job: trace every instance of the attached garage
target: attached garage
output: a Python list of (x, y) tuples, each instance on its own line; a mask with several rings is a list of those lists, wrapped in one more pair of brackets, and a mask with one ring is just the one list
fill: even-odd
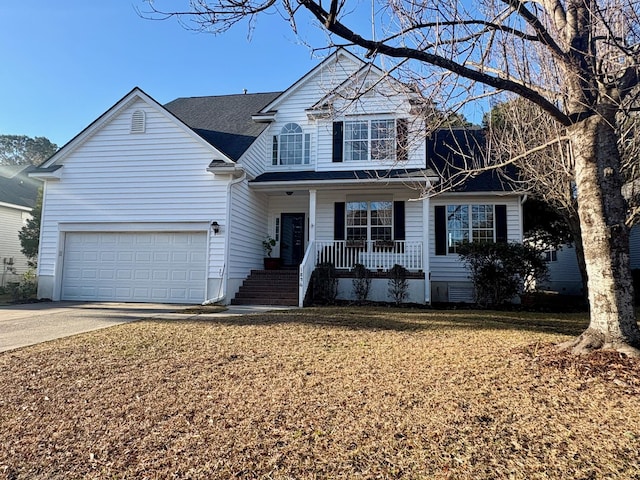
[(202, 303), (205, 299), (207, 256), (207, 234), (203, 232), (69, 232), (65, 233), (61, 294), (62, 300), (179, 303)]

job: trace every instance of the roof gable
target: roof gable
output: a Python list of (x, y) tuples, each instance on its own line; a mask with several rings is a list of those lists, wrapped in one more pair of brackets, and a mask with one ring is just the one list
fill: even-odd
[(58, 165), (89, 139), (105, 125), (118, 115), (132, 103), (137, 100), (141, 100), (174, 123), (186, 133), (202, 144), (213, 150), (213, 154), (217, 156), (224, 157), (223, 153), (215, 149), (213, 145), (204, 139), (177, 117), (144, 92), (138, 87), (137, 86), (117, 102), (113, 106), (61, 148), (51, 157), (40, 165), (40, 169), (45, 169)]
[[(357, 71), (367, 65), (367, 63), (343, 48), (339, 48), (288, 88), (276, 98), (262, 109), (259, 113), (265, 114), (277, 109), (279, 105), (314, 78), (332, 68), (348, 68), (351, 75), (351, 70)], [(337, 86), (331, 86), (331, 92)], [(345, 66), (341, 67), (341, 62)]]

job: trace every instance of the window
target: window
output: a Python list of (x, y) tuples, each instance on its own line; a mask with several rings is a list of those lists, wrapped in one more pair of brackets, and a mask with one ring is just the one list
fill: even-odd
[(393, 239), (393, 202), (389, 201), (355, 201), (346, 203), (346, 240), (351, 241), (382, 240), (389, 241)]
[(345, 161), (386, 160), (395, 158), (396, 142), (396, 127), (395, 120), (391, 119), (386, 119), (382, 120), (370, 120), (344, 121), (344, 157)]
[(550, 248), (544, 252), (544, 258), (546, 262), (557, 262), (557, 250), (554, 248)]
[(494, 205), (448, 205), (446, 210), (447, 214), (447, 251), (450, 253), (456, 253), (460, 244), (466, 241), (483, 242), (491, 242), (495, 241)]
[(296, 165), (309, 164), (310, 154), (310, 134), (304, 134), (302, 129), (298, 124), (292, 123), (287, 123), (281, 130), (279, 135), (273, 137), (272, 165)]

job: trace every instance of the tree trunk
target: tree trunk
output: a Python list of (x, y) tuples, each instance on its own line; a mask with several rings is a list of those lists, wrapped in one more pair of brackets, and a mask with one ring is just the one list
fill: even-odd
[(579, 218), (575, 215), (567, 215), (567, 223), (572, 234), (576, 257), (582, 283), (584, 300), (588, 302), (588, 279), (584, 254), (584, 250), (582, 238), (582, 235)]
[(613, 349), (634, 355), (640, 355), (640, 332), (635, 316), (633, 288), (629, 257), (629, 229), (625, 224), (626, 208), (621, 189), (622, 183), (620, 154), (617, 146), (613, 114), (606, 111), (594, 115), (573, 125), (569, 130), (575, 163), (576, 183), (578, 195), (578, 211), (580, 218), (585, 261), (588, 278), (588, 292), (590, 308), (590, 325), (576, 340), (561, 345), (577, 353), (585, 353), (597, 349)]

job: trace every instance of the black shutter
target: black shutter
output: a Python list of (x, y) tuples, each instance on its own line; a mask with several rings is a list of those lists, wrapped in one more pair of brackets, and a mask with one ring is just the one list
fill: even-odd
[(408, 161), (408, 123), (406, 118), (400, 118), (396, 120), (396, 161)]
[(334, 205), (334, 240), (345, 240), (345, 202), (336, 202)]
[(332, 162), (343, 162), (343, 122), (333, 122), (333, 141)]
[(435, 255), (446, 255), (447, 251), (446, 232), (447, 223), (446, 214), (446, 206), (434, 206), (435, 213), (434, 217), (435, 241)]
[(393, 208), (393, 216), (394, 236), (394, 240), (405, 240), (405, 201), (394, 201)]
[(507, 224), (506, 205), (495, 205), (495, 221), (496, 243), (506, 243), (508, 238), (507, 237)]
[(272, 165), (277, 165), (278, 163), (278, 136), (273, 136), (272, 153)]

